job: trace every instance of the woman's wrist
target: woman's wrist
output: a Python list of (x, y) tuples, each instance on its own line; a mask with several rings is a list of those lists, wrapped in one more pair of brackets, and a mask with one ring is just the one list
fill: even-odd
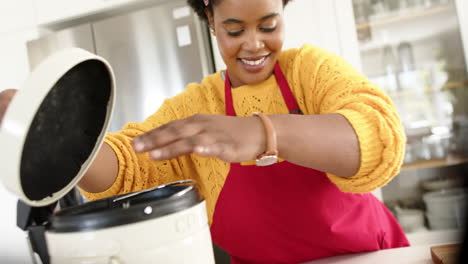
[(247, 117), (249, 121), (249, 128), (252, 133), (250, 134), (254, 137), (253, 138), (252, 144), (254, 144), (256, 149), (254, 156), (253, 155), (252, 160), (254, 160), (260, 155), (265, 152), (267, 139), (264, 126), (261, 119), (255, 116), (249, 116), (251, 117)]
[[(287, 131), (285, 134), (285, 127), (284, 125), (290, 115), (286, 114), (277, 114), (273, 115), (268, 115), (275, 129), (275, 130), (277, 145), (278, 156), (284, 158), (284, 154), (286, 150), (284, 146), (288, 144), (287, 142), (289, 139), (288, 140)], [(292, 127), (288, 129), (295, 129)]]
[(265, 150), (261, 154), (256, 157), (256, 166), (266, 166), (274, 164), (278, 161), (278, 156), (277, 141), (275, 128), (270, 118), (262, 113), (254, 113), (253, 115), (259, 118), (262, 122), (264, 130), (265, 146)]

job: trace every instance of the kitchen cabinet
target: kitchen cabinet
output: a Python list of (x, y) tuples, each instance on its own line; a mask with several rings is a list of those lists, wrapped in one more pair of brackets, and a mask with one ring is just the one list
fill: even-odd
[[(417, 213), (425, 227), (417, 230), (404, 226), (410, 235), (420, 231), (438, 229), (460, 228), (465, 224), (458, 221), (456, 225), (436, 226), (432, 213), (428, 211), (428, 200), (423, 198), (428, 196), (430, 192), (457, 188), (463, 186), (468, 169), (468, 107), (465, 103), (468, 99), (468, 72), (467, 68), (468, 50), (468, 2), (461, 0), (346, 0), (350, 4), (347, 9), (339, 11), (352, 14), (352, 20), (337, 19), (339, 32), (355, 32), (354, 40), (346, 39), (348, 51), (360, 57), (354, 61), (365, 75), (387, 93), (395, 104), (403, 123), (407, 137), (405, 161), (400, 174), (386, 186), (382, 188), (383, 200), (394, 211), (401, 223), (406, 221), (403, 212)], [(449, 218), (454, 217), (455, 213), (443, 216)], [(462, 197), (466, 197), (466, 190), (462, 190)]]
[(69, 48), (78, 47), (93, 53), (96, 53), (92, 27), (89, 23), (75, 26), (55, 32), (52, 34), (48, 34), (38, 39), (36, 39), (27, 43), (27, 51), (30, 69), (33, 70), (46, 58), (55, 52), (62, 49)]
[(95, 16), (100, 17), (118, 12), (127, 11), (132, 8), (139, 7), (146, 5), (150, 5), (159, 2), (163, 2), (160, 0), (83, 0), (79, 1), (69, 0), (33, 0), (35, 4), (37, 21), (37, 25), (48, 26), (54, 24), (67, 23), (76, 20), (90, 20), (85, 18), (88, 17)]

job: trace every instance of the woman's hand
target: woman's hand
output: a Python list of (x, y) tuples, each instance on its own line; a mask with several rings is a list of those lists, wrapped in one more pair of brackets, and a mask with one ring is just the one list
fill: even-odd
[(146, 133), (134, 139), (133, 145), (136, 152), (150, 152), (151, 159), (162, 160), (169, 159), (192, 153), (208, 157), (215, 157), (228, 162), (239, 162), (251, 160), (265, 151), (265, 134), (262, 122), (258, 117), (234, 117), (219, 115), (206, 115), (198, 114), (188, 118), (171, 122)]
[(0, 125), (2, 121), (5, 113), (14, 95), (16, 94), (17, 90), (13, 89), (8, 89), (1, 92), (0, 93)]

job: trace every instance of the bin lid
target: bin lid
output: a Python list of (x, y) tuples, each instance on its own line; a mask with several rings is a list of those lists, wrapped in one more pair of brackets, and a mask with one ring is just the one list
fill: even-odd
[(120, 226), (163, 217), (186, 210), (203, 202), (204, 200), (199, 191), (195, 181), (191, 180), (182, 180), (140, 191), (102, 199), (63, 209), (55, 213), (50, 219), (48, 230), (58, 233), (93, 231), (111, 227)]
[(43, 206), (53, 203), (65, 195), (77, 184), (93, 161), (102, 143), (109, 124), (114, 103), (115, 82), (112, 69), (106, 60), (78, 47), (59, 51), (46, 59), (33, 71), (16, 94), (6, 112), (0, 128), (0, 156), (3, 164), (0, 177), (7, 188), (27, 204), (33, 206)]

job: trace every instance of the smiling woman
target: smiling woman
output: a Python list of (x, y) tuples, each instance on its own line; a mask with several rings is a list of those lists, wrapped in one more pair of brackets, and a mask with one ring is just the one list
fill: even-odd
[[(213, 32), (217, 39), (221, 55), (229, 71), (233, 87), (237, 87), (245, 84), (254, 84), (266, 80), (270, 75), (281, 51), (283, 45), (284, 35), (283, 8), (290, 1), (247, 1), (220, 0), (216, 1), (209, 1), (207, 8), (199, 5), (201, 1), (191, 1), (193, 6), (197, 9), (197, 13), (202, 15), (203, 18), (207, 19)], [(238, 14), (240, 15), (232, 18), (231, 14)]]
[(207, 21), (218, 43), (219, 50), (227, 68), (204, 78), (200, 83), (192, 83), (180, 94), (167, 100), (159, 110), (142, 123), (129, 123), (120, 132), (108, 134), (99, 155), (80, 183), (83, 194), (92, 200), (140, 190), (183, 179), (195, 179), (206, 199), (212, 240), (231, 255), (233, 263), (298, 263), (341, 254), (407, 246), (408, 242), (400, 226), (387, 208), (369, 192), (388, 183), (399, 171), (403, 158), (405, 139), (401, 122), (390, 99), (374, 84), (338, 56), (317, 47), (309, 45), (294, 49), (282, 50), (284, 38), (284, 9), (289, 0), (188, 0), (189, 4), (199, 16)]

